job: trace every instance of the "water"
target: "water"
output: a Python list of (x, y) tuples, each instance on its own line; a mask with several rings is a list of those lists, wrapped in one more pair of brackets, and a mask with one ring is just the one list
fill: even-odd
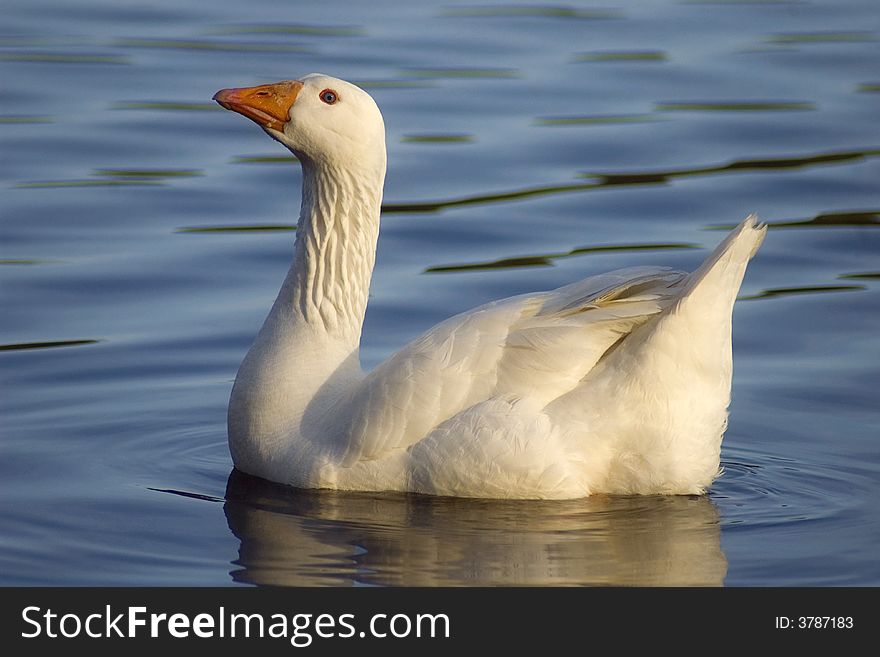
[[(0, 35), (0, 208), (0, 381), (0, 528), (0, 583), (7, 584), (611, 584), (880, 585), (878, 338), (880, 223), (880, 26), (876, 1), (573, 3), (570, 7), (444, 2), (155, 2), (7, 0)], [(704, 498), (601, 498), (559, 503), (501, 502), (295, 491), (233, 474), (225, 442), (225, 407), (233, 376), (287, 269), (299, 198), (299, 169), (257, 127), (209, 102), (216, 89), (296, 77), (316, 70), (359, 82), (373, 93), (386, 116), (390, 163), (378, 260), (363, 342), (363, 363), (369, 368), (423, 329), (454, 313), (498, 297), (552, 287), (617, 267), (649, 263), (692, 269), (722, 237), (721, 229), (755, 210), (772, 225), (764, 246), (750, 267), (734, 317), (735, 376), (730, 421), (722, 456), (725, 473)]]

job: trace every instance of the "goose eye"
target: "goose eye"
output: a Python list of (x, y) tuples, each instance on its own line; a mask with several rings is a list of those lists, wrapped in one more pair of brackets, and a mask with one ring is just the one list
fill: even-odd
[(333, 90), (329, 89), (324, 89), (319, 95), (320, 99), (326, 104), (331, 105), (337, 102), (338, 98), (338, 94)]

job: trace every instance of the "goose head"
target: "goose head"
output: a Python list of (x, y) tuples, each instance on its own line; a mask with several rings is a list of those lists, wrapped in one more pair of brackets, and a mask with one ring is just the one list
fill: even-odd
[(305, 164), (349, 169), (367, 167), (385, 172), (385, 131), (382, 116), (375, 102), (369, 94), (351, 83), (321, 74), (310, 74), (298, 79), (251, 87), (223, 89), (212, 98), (225, 108), (239, 113), (257, 123), (273, 138), (288, 148)]

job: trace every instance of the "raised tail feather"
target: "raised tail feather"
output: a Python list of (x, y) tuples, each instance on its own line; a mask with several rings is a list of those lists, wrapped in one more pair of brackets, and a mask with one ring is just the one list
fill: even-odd
[(755, 254), (762, 243), (767, 229), (766, 224), (759, 223), (756, 214), (751, 214), (734, 229), (718, 246), (699, 268), (689, 275), (684, 284), (684, 288), (680, 296), (682, 302), (695, 296), (703, 297), (702, 290), (707, 295), (715, 295), (718, 302), (732, 304), (741, 284), (747, 263)]
[(725, 429), (732, 377), (731, 325), (732, 311), (748, 262), (762, 242), (766, 229), (751, 215), (722, 241), (698, 269), (668, 289), (672, 296), (665, 308), (622, 339), (600, 359), (575, 390), (557, 399), (545, 409), (562, 426), (583, 428), (571, 433), (573, 445), (582, 445), (593, 458), (603, 444), (613, 445), (613, 459), (608, 465), (608, 477), (591, 483), (591, 492), (702, 492), (718, 473), (721, 438)]

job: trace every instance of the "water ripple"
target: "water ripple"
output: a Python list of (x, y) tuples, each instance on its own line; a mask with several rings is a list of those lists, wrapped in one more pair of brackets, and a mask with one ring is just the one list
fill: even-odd
[(621, 10), (609, 9), (583, 9), (566, 6), (519, 5), (501, 5), (477, 6), (448, 8), (442, 12), (441, 16), (448, 17), (489, 18), (546, 18), (592, 20), (600, 20), (621, 18), (625, 15)]
[(431, 213), (450, 208), (491, 203), (506, 202), (558, 194), (596, 190), (616, 186), (655, 184), (664, 184), (676, 178), (769, 170), (797, 169), (825, 165), (857, 162), (869, 158), (880, 156), (880, 149), (866, 149), (828, 152), (817, 154), (736, 160), (725, 164), (689, 167), (651, 171), (640, 171), (621, 173), (580, 173), (583, 178), (591, 178), (594, 182), (561, 184), (522, 188), (516, 190), (431, 201), (394, 202), (383, 204), (383, 213)]
[(654, 244), (628, 244), (589, 246), (576, 248), (569, 251), (520, 256), (482, 262), (432, 266), (425, 269), (425, 273), (437, 273), (494, 270), (525, 267), (542, 266), (552, 266), (554, 260), (582, 255), (608, 253), (642, 251), (655, 251), (689, 249), (696, 249), (701, 248), (698, 244), (684, 243), (656, 243)]
[(82, 339), (78, 340), (67, 340), (23, 343), (11, 344), (0, 344), (0, 351), (13, 351), (42, 349), (49, 349), (74, 346), (80, 346), (97, 344), (101, 340), (93, 339)]

